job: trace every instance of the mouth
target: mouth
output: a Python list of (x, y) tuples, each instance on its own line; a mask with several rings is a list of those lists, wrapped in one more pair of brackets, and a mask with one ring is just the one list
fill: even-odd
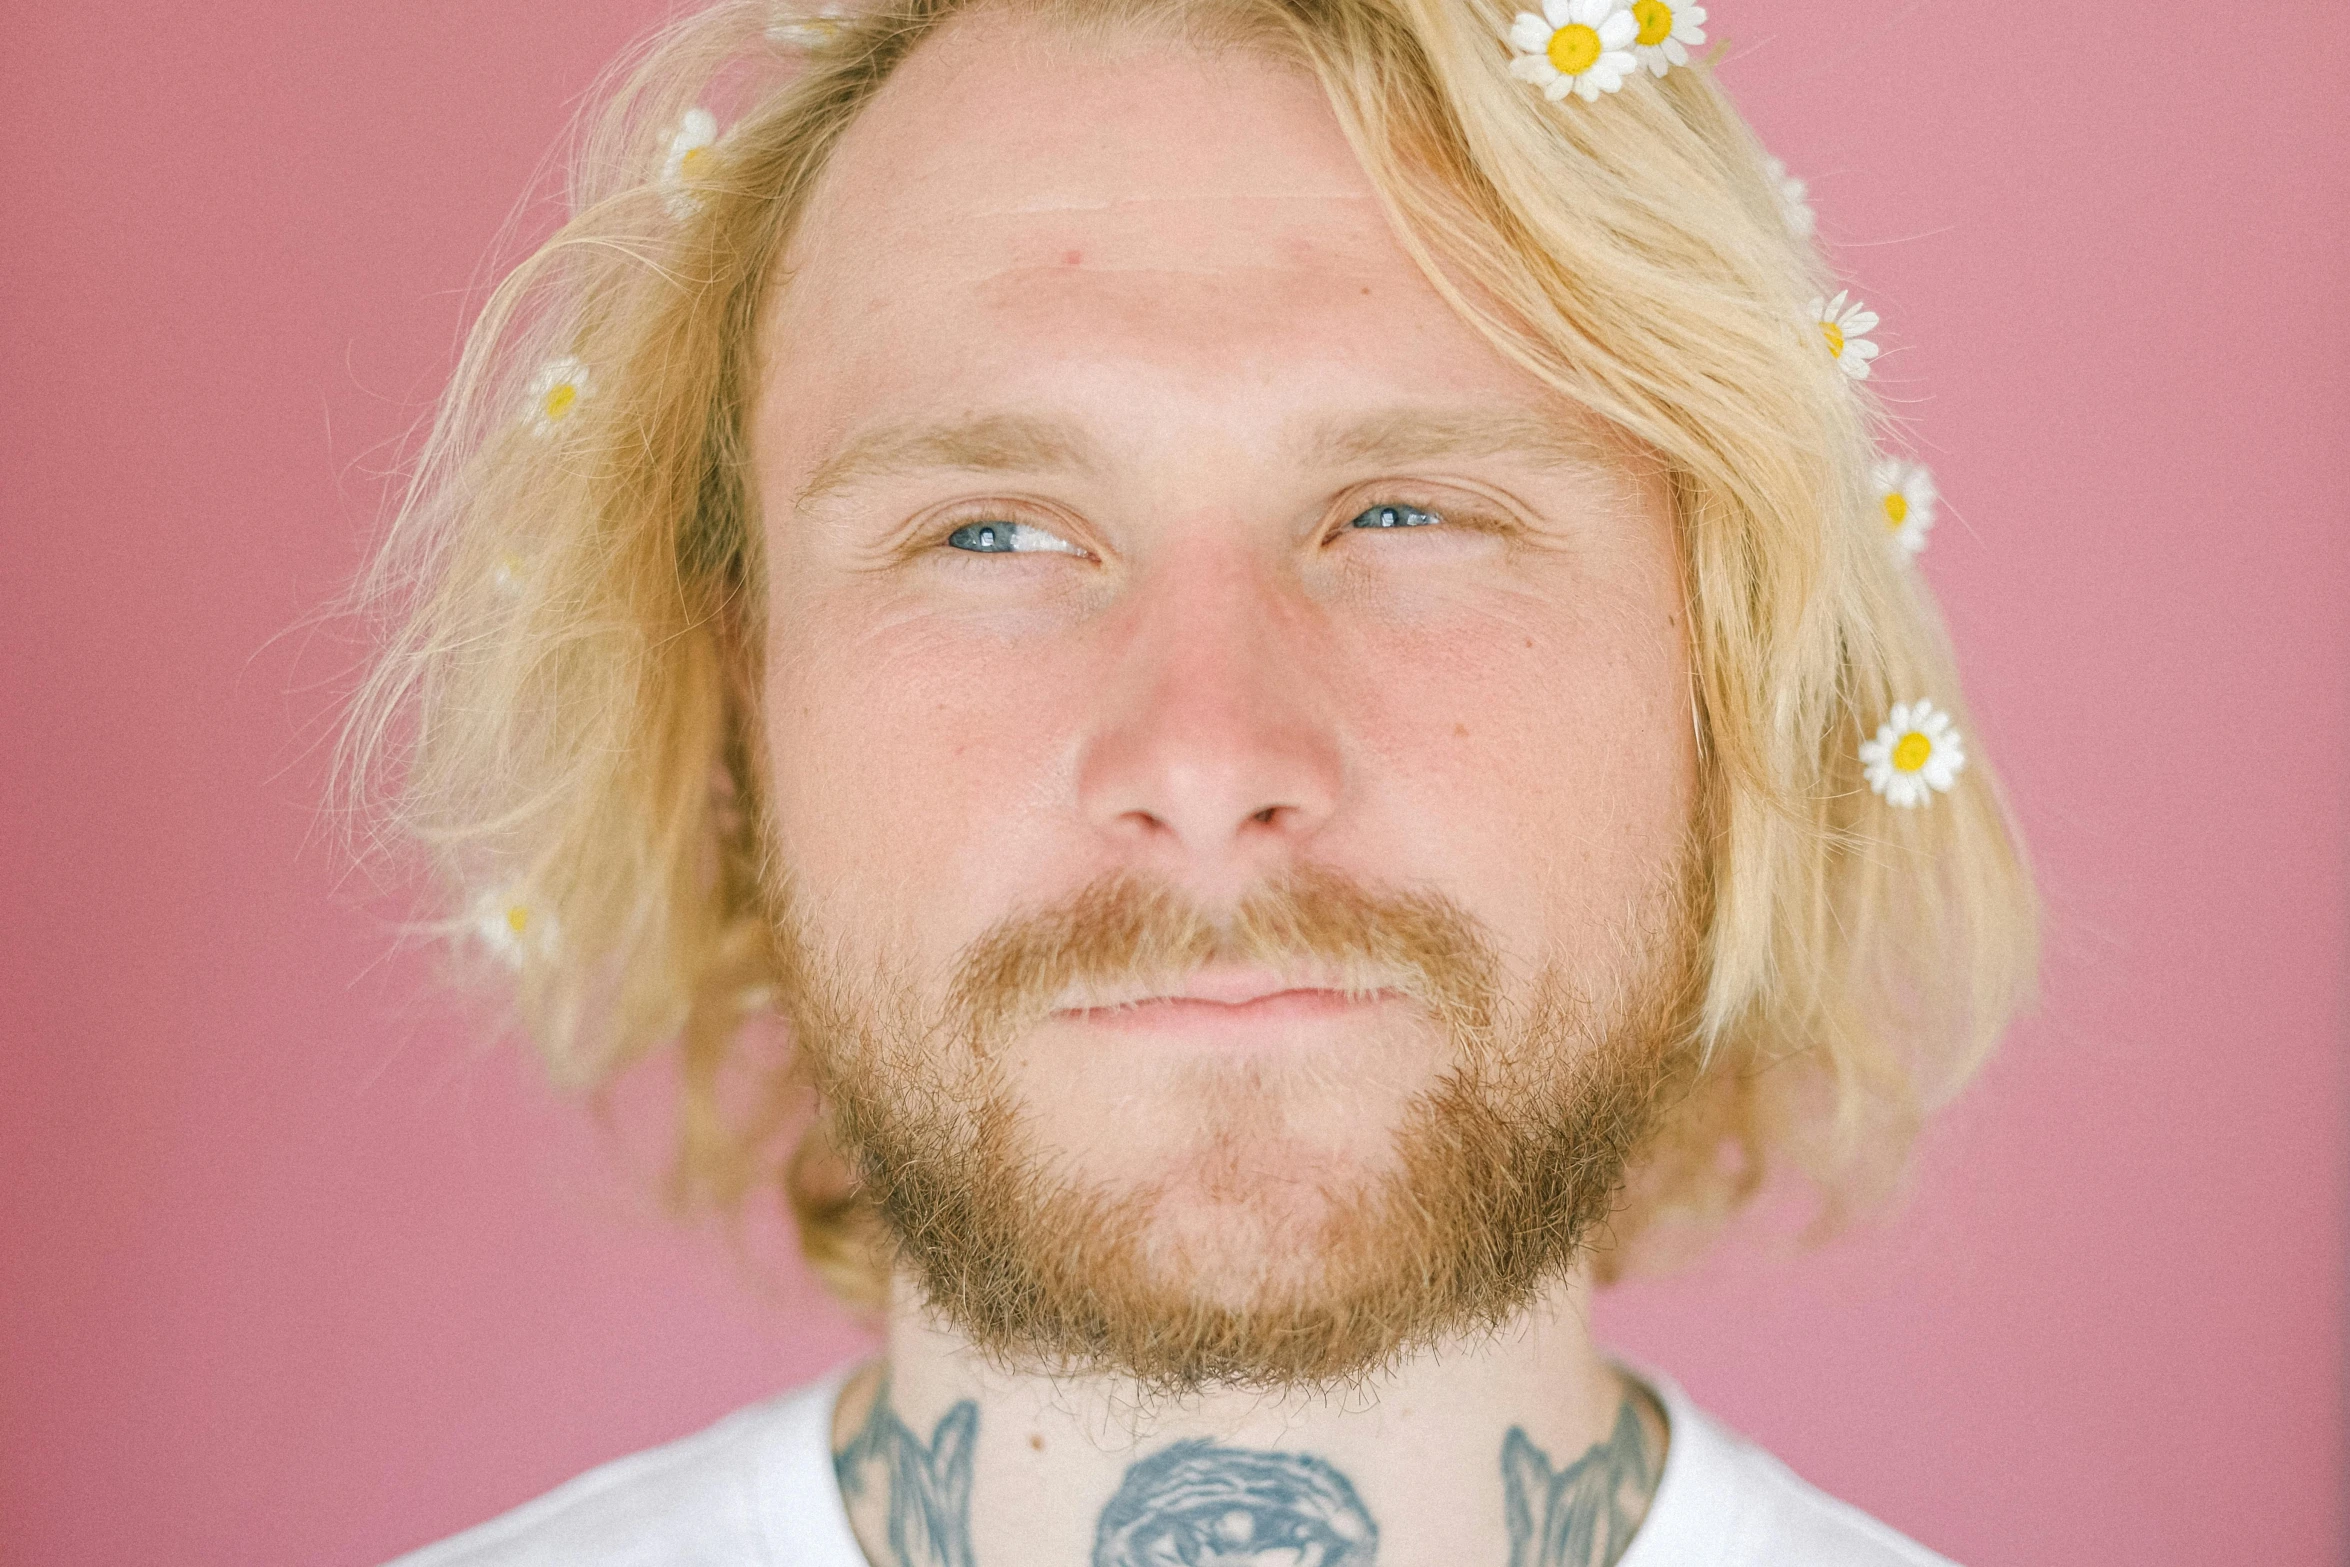
[(1396, 991), (1345, 986), (1335, 974), (1280, 974), (1265, 969), (1205, 969), (1174, 983), (1080, 998), (1079, 1003), (1056, 1010), (1055, 1018), (1128, 1034), (1253, 1034), (1269, 1028), (1358, 1018), (1401, 997)]

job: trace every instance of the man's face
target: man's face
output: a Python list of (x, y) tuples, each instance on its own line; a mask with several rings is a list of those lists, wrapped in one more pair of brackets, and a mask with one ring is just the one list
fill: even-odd
[[(987, 16), (962, 19), (918, 49), (844, 138), (793, 247), (767, 319), (754, 448), (770, 585), (765, 708), (771, 817), (791, 935), (812, 976), (796, 1020), (868, 1161), (906, 1165), (943, 1237), (912, 1248), (931, 1295), (956, 1294), (957, 1246), (1047, 1247), (1170, 1311), (1326, 1313), (1337, 1277), (1376, 1294), (1379, 1258), (1425, 1275), (1476, 1235), (1405, 1238), (1389, 1221), (1417, 1204), (1457, 1229), (1504, 1221), (1491, 1200), (1430, 1200), (1466, 1160), (1574, 1159), (1594, 1093), (1636, 1100), (1654, 1080), (1654, 1040), (1689, 953), (1681, 890), (1695, 773), (1676, 549), (1664, 485), (1633, 452), (1501, 358), (1415, 270), (1313, 80), (1257, 58), (1145, 39), (1107, 48)], [(1027, 1257), (1024, 1283), (969, 1292), (1051, 1294), (1052, 1257)]]

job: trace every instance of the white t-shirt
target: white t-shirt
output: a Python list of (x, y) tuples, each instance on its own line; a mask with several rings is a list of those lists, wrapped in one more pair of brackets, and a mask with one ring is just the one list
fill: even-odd
[[(852, 1533), (835, 1477), (830, 1444), (831, 1414), (839, 1388), (854, 1368), (845, 1365), (813, 1385), (737, 1412), (702, 1433), (604, 1465), (495, 1520), (405, 1557), (389, 1567), (868, 1567)], [(1953, 1567), (1949, 1563), (1858, 1510), (1825, 1495), (1699, 1410), (1667, 1379), (1642, 1372), (1668, 1413), (1670, 1435), (1663, 1473), (1648, 1513), (1618, 1567)]]

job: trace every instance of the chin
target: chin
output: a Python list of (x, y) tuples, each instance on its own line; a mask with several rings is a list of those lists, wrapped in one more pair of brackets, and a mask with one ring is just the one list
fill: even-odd
[(1325, 1289), (1332, 1260), (1343, 1251), (1362, 1204), (1381, 1172), (1278, 1149), (1238, 1150), (1234, 1163), (1201, 1175), (1173, 1178), (1157, 1186), (1134, 1208), (1137, 1218), (1136, 1252), (1145, 1274), (1162, 1290), (1222, 1309), (1241, 1310), (1312, 1300)]

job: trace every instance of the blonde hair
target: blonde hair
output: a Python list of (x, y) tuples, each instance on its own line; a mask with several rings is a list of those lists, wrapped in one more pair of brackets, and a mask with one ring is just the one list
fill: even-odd
[[(917, 43), (971, 3), (1105, 34), (1142, 28), (1280, 55), (1316, 75), (1412, 257), (1443, 296), (1505, 356), (1644, 444), (1668, 471), (1684, 553), (1710, 873), (1699, 1031), (1705, 1068), (1635, 1173), (1619, 1239), (1668, 1214), (1718, 1221), (1782, 1164), (1808, 1175), (1832, 1214), (1885, 1188), (1926, 1114), (1967, 1079), (2031, 986), (2033, 897), (1990, 770), (1979, 757), (1930, 809), (1893, 809), (1869, 791), (1857, 751), (1894, 702), (1928, 696), (1966, 722), (1944, 636), (1920, 583), (1893, 558), (1868, 476), (1883, 415), (1827, 358), (1809, 306), (1833, 287), (1816, 252), (1786, 225), (1762, 150), (1701, 64), (1596, 101), (1553, 103), (1506, 73), (1509, 7), (1490, 0), (896, 0), (853, 18), (722, 3), (659, 33), (608, 93), (573, 166), (568, 220), (497, 288), (475, 326), (361, 598), (384, 619), (386, 646), (353, 709), (342, 758), (365, 811), (430, 854), (451, 932), (486, 918), (516, 964), (519, 1015), (560, 1080), (595, 1086), (639, 1058), (673, 1052), (682, 1092), (678, 1192), (728, 1204), (784, 1171), (810, 1259), (844, 1295), (873, 1298), (875, 1257), (819, 1133), (792, 1147), (792, 1064), (742, 1037), (776, 979), (759, 875), (761, 536), (746, 490), (746, 417), (758, 392), (755, 324), (779, 259), (840, 134)], [(672, 131), (697, 104), (738, 111), (708, 154), (683, 160)], [(532, 382), (549, 361), (572, 365), (569, 393)]]

